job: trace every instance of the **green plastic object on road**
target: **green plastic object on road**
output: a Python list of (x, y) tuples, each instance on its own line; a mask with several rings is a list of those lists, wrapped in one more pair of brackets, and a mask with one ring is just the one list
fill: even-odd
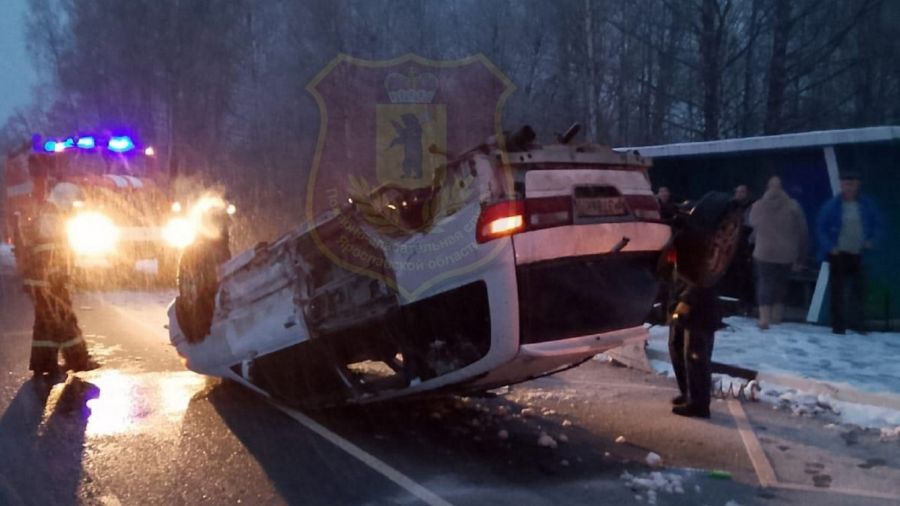
[(732, 478), (732, 474), (730, 472), (722, 470), (711, 470), (707, 475), (711, 478), (723, 480), (729, 480)]

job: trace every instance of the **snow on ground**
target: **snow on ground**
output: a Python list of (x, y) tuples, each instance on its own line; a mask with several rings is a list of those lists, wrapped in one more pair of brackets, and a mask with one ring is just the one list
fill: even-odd
[[(847, 384), (859, 390), (900, 394), (900, 366), (896, 361), (900, 355), (900, 333), (872, 332), (865, 336), (853, 333), (834, 335), (828, 327), (797, 323), (787, 323), (775, 326), (765, 331), (758, 329), (754, 319), (739, 317), (730, 317), (723, 320), (728, 327), (717, 332), (713, 357), (715, 361), (767, 372), (788, 374), (821, 381)], [(650, 348), (667, 352), (668, 328), (658, 326), (651, 328)]]
[[(714, 361), (764, 372), (809, 379), (835, 385), (847, 385), (858, 390), (881, 394), (900, 395), (900, 366), (896, 363), (900, 353), (900, 333), (873, 332), (865, 336), (853, 333), (834, 335), (828, 327), (797, 323), (785, 323), (763, 331), (757, 328), (753, 318), (731, 317), (724, 320), (728, 327), (717, 332), (713, 356)], [(883, 407), (841, 401), (822, 395), (760, 381), (758, 398), (790, 410), (797, 416), (827, 414), (838, 417), (844, 423), (883, 429), (882, 434), (889, 439), (900, 433), (900, 411)], [(668, 355), (668, 328), (656, 326), (650, 329), (649, 349)], [(735, 393), (746, 381), (714, 374), (715, 391), (731, 389)], [(651, 366), (658, 372), (672, 375), (670, 363), (659, 360), (651, 360)]]

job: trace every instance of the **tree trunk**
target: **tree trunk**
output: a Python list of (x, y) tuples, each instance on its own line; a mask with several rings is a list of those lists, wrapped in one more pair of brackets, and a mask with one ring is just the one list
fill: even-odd
[(594, 29), (592, 0), (584, 0), (585, 18), (585, 32), (586, 52), (588, 68), (587, 85), (587, 96), (586, 100), (588, 109), (587, 141), (593, 143), (598, 141), (598, 124), (599, 120), (598, 115), (596, 81), (597, 76), (594, 46)]
[(717, 0), (703, 0), (701, 11), (700, 44), (700, 70), (703, 89), (703, 136), (704, 140), (713, 140), (719, 138), (719, 126), (721, 111), (721, 56), (722, 28), (718, 18), (719, 8)]
[(768, 81), (768, 88), (764, 129), (764, 134), (775, 134), (783, 131), (783, 117), (787, 79), (787, 46), (790, 34), (791, 20), (790, 21), (791, 9), (790, 0), (774, 0), (775, 4), (772, 34), (772, 53), (769, 64)]

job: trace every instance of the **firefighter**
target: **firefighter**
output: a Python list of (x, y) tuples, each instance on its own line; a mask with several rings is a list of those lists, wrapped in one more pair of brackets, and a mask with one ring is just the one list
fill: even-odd
[(66, 240), (64, 215), (72, 211), (79, 192), (78, 187), (69, 183), (60, 183), (55, 186), (30, 227), (22, 231), (24, 288), (33, 301), (35, 314), (31, 355), (29, 368), (38, 376), (55, 376), (61, 372), (57, 363), (60, 350), (64, 358), (65, 370), (84, 371), (95, 369), (98, 365), (90, 356), (75, 314), (68, 286), (71, 255)]
[(676, 284), (677, 296), (673, 302), (674, 308), (671, 314), (669, 342), (670, 357), (680, 394), (672, 400), (673, 405), (672, 412), (677, 415), (691, 417), (710, 418), (711, 386), (711, 360), (714, 343), (714, 334), (721, 324), (717, 303), (717, 297), (713, 288), (698, 286), (692, 286), (679, 280)]

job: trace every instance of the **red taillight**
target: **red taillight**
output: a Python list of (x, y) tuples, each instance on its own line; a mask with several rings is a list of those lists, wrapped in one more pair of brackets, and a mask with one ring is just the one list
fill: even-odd
[(476, 236), (477, 243), (483, 243), (504, 236), (513, 234), (525, 228), (525, 207), (522, 200), (510, 200), (488, 205), (482, 211), (477, 223)]
[(573, 222), (572, 214), (573, 210), (572, 198), (568, 196), (559, 196), (555, 197), (530, 198), (525, 200), (525, 205), (526, 227), (530, 230), (572, 224)]
[(669, 248), (665, 253), (665, 262), (670, 265), (673, 266), (677, 263), (677, 250), (674, 248)]

